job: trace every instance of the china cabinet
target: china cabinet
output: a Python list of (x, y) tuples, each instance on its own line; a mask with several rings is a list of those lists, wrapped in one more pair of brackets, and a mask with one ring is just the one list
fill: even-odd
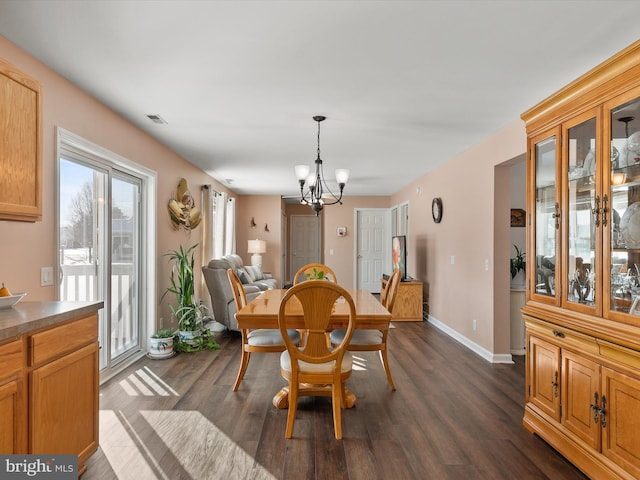
[(526, 403), (523, 424), (531, 431), (539, 435), (591, 477), (622, 479), (640, 478), (640, 395), (640, 42), (637, 42), (522, 114), (527, 130), (527, 205), (528, 251), (526, 303), (522, 310), (526, 328)]

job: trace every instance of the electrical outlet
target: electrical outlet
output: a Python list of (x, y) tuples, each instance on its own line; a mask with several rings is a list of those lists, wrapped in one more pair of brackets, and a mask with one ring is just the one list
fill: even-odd
[(484, 265), (485, 271), (488, 271), (489, 269), (489, 260), (487, 259), (485, 259), (485, 263)]
[(477, 320), (473, 319), (472, 321), (473, 331), (477, 331)]
[(451, 255), (450, 260), (451, 265), (454, 265), (455, 263), (455, 256), (453, 255)]

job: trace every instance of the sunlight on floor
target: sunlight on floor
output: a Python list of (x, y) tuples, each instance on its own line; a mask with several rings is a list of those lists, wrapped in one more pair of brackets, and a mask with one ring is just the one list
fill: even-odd
[(128, 395), (133, 396), (137, 396), (141, 394), (145, 396), (152, 396), (156, 395), (163, 396), (168, 396), (172, 395), (179, 396), (177, 392), (167, 384), (147, 367), (138, 370), (133, 374), (129, 375), (126, 379), (121, 380), (119, 384)]
[(362, 371), (367, 370), (367, 365), (366, 367), (367, 360), (364, 358), (359, 356), (353, 355), (352, 354), (353, 360), (352, 369)]
[(120, 411), (102, 410), (100, 414), (100, 442), (101, 448), (119, 480), (140, 480), (155, 479), (170, 480), (169, 476), (161, 469), (158, 462), (168, 456), (172, 456), (192, 479), (209, 479), (213, 478), (270, 480), (276, 478), (256, 463), (254, 459), (238, 446), (198, 411), (143, 411), (139, 412), (158, 437), (158, 444), (142, 441), (133, 427)]

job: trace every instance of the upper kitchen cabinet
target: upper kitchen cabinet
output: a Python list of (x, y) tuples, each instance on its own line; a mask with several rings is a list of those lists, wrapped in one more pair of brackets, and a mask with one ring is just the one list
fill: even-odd
[(38, 81), (26, 75), (0, 58), (0, 220), (37, 221), (42, 220), (42, 101), (41, 86)]

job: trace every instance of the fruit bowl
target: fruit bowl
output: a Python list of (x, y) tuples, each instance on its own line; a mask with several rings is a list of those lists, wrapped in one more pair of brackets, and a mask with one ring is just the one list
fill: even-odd
[(11, 307), (20, 301), (26, 294), (27, 293), (18, 293), (10, 296), (0, 297), (0, 309), (9, 308)]

